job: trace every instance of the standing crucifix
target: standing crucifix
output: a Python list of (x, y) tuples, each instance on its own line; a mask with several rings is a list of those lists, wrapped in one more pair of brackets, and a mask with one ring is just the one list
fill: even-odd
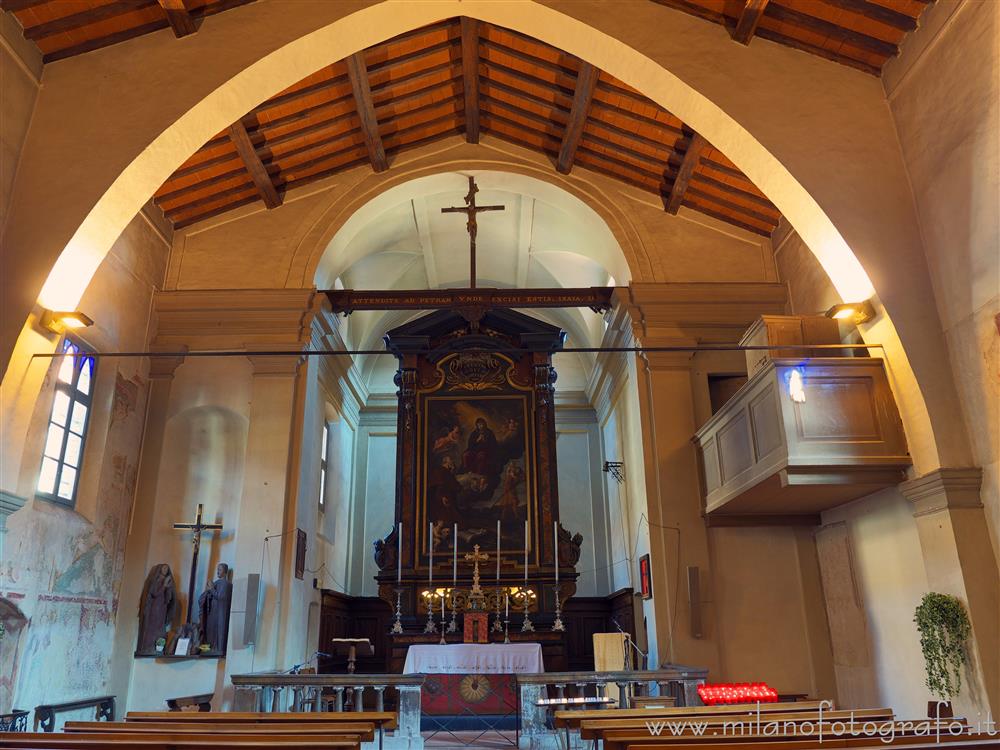
[(505, 206), (501, 205), (481, 206), (476, 205), (476, 194), (479, 190), (475, 183), (474, 177), (468, 176), (469, 192), (464, 198), (466, 207), (449, 207), (440, 209), (442, 213), (465, 213), (467, 217), (467, 228), (470, 238), (470, 288), (476, 289), (476, 247), (477, 225), (477, 213), (485, 211), (500, 211), (505, 210)]
[(193, 547), (191, 571), (189, 579), (187, 612), (185, 623), (191, 625), (194, 600), (194, 594), (201, 537), (202, 531), (222, 531), (222, 525), (215, 523), (202, 523), (203, 505), (198, 503), (195, 522), (191, 523), (173, 523), (174, 530), (193, 530), (192, 543)]

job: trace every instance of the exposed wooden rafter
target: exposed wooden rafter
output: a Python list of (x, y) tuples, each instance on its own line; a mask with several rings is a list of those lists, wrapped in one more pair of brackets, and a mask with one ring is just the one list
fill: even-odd
[(564, 133), (557, 161), (557, 169), (560, 173), (569, 174), (573, 164), (591, 106), (594, 92), (600, 72), (597, 68), (586, 62), (581, 62), (577, 77), (572, 106)]
[(229, 135), (239, 155), (242, 160), (267, 208), (271, 209), (281, 205), (282, 201), (264, 165), (253, 146), (245, 126), (240, 120), (229, 127)]
[[(252, 152), (265, 163), (254, 171), (265, 192), (271, 182), (279, 194), (358, 166), (373, 164), (367, 136), (377, 134), (384, 154), (390, 155), (442, 139), (474, 133), (476, 117), (480, 139), (487, 135), (545, 155), (556, 165), (562, 155), (565, 168), (588, 169), (667, 201), (673, 189), (687, 208), (766, 237), (780, 220), (780, 213), (730, 161), (714, 150), (703, 146), (682, 121), (612, 76), (539, 41), (482, 21), (475, 22), (474, 37), (468, 20), (457, 17), (406, 34), (370, 48), (350, 61), (339, 61), (269, 99), (242, 119), (248, 129), (242, 154), (233, 150), (228, 130), (210, 140), (161, 187), (155, 198), (175, 227), (182, 228), (260, 200), (261, 188), (250, 178), (241, 157)], [(436, 267), (425, 201), (414, 200), (413, 210), (425, 268), (432, 285), (442, 270)], [(522, 200), (519, 219), (517, 285), (526, 285), (531, 243), (532, 205)], [(463, 54), (463, 28), (466, 42), (476, 37), (475, 55)], [(462, 100), (472, 86), (478, 87), (478, 96)], [(370, 92), (371, 110), (367, 109), (364, 79)], [(465, 71), (476, 76), (464, 86)], [(164, 26), (163, 11), (154, 8)]]
[(866, 18), (877, 21), (902, 31), (910, 32), (917, 28), (917, 20), (911, 16), (881, 5), (865, 0), (821, 0), (826, 4), (838, 9), (858, 14)]
[(694, 171), (698, 165), (701, 153), (708, 143), (701, 134), (695, 133), (692, 137), (682, 163), (673, 182), (670, 193), (665, 203), (665, 208), (668, 213), (677, 214)]
[(745, 0), (745, 3), (736, 26), (731, 33), (733, 39), (741, 44), (748, 45), (755, 34), (758, 24), (768, 5), (769, 0)]
[(180, 38), (194, 33), (197, 29), (194, 19), (185, 5), (185, 0), (158, 0), (160, 6), (164, 11), (172, 29), (176, 37)]
[(466, 140), (470, 143), (478, 143), (480, 133), (479, 110), (479, 37), (478, 20), (463, 16), (460, 21), (461, 29), (463, 90)]
[(385, 151), (379, 131), (377, 118), (375, 113), (364, 54), (363, 50), (352, 55), (345, 60), (352, 91), (355, 102), (363, 136), (372, 166), (375, 172), (385, 171), (388, 167)]
[(119, 0), (107, 4), (91, 8), (57, 18), (53, 20), (24, 28), (24, 38), (34, 41), (47, 38), (58, 34), (77, 30), (89, 24), (100, 22), (138, 10), (156, 5), (156, 0)]

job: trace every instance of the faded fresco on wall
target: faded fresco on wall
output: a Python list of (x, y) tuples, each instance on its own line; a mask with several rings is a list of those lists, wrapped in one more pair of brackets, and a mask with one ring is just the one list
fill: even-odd
[[(13, 703), (24, 707), (103, 694), (107, 688), (131, 503), (134, 495), (145, 411), (146, 383), (137, 376), (125, 377), (118, 370), (106, 375), (99, 368), (91, 433), (84, 457), (83, 473), (99, 471), (95, 498), (87, 498), (83, 481), (76, 510), (35, 498), (8, 519), (6, 563), (0, 583), (0, 593), (16, 604), (30, 620), (21, 637)], [(95, 442), (102, 415), (108, 421), (104, 445)], [(110, 398), (101, 399), (101, 389), (114, 388)], [(42, 388), (42, 399), (51, 389)], [(76, 718), (72, 713), (59, 719)]]

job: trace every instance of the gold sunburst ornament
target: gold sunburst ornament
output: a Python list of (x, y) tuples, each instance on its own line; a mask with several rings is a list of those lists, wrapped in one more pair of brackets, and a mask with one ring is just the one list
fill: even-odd
[(486, 699), (492, 691), (488, 678), (483, 675), (476, 675), (470, 674), (463, 677), (459, 684), (459, 693), (462, 699), (469, 703), (479, 703)]

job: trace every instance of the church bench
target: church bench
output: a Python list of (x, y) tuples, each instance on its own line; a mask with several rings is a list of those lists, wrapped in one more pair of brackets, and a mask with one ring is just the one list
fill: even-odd
[(372, 722), (314, 722), (302, 725), (220, 722), (100, 722), (76, 721), (66, 723), (63, 728), (64, 733), (98, 733), (111, 732), (186, 734), (190, 733), (235, 735), (242, 734), (290, 734), (303, 735), (319, 734), (334, 735), (348, 739), (369, 742), (374, 740), (376, 725)]
[[(759, 709), (757, 704), (729, 704), (731, 705), (654, 708), (608, 709), (603, 710), (557, 711), (555, 715), (556, 726), (561, 728), (567, 724), (577, 727), (581, 721), (591, 719), (622, 718), (663, 718), (670, 717), (735, 715), (755, 712)], [(821, 701), (801, 701), (799, 702), (767, 703), (758, 704), (761, 714), (818, 711)], [(834, 710), (834, 706), (828, 703), (824, 705), (824, 710)]]
[(263, 734), (232, 735), (202, 734), (114, 733), (92, 733), (32, 733), (14, 734), (3, 738), (3, 750), (73, 750), (79, 748), (94, 748), (120, 750), (270, 750), (276, 748), (294, 748), (298, 750), (360, 750), (360, 741), (348, 740), (336, 735)]
[[(698, 715), (694, 716), (676, 715), (661, 716), (657, 715), (623, 718), (602, 716), (598, 718), (584, 720), (576, 724), (584, 738), (592, 738), (596, 732), (615, 730), (646, 730), (649, 723), (653, 722), (696, 725), (714, 728), (736, 723), (751, 724), (757, 721), (757, 714), (753, 712), (727, 715)], [(879, 709), (835, 710), (821, 712), (790, 712), (760, 713), (761, 723), (779, 722), (783, 724), (789, 724), (844, 721), (848, 721), (853, 717), (856, 722), (893, 720), (894, 716), (892, 709), (878, 708)]]
[[(903, 734), (883, 742), (871, 736), (859, 737), (824, 737), (821, 743), (818, 738), (807, 739), (803, 738), (791, 739), (769, 738), (765, 741), (755, 742), (752, 750), (823, 750), (828, 747), (837, 750), (884, 750), (889, 747), (899, 746), (903, 750), (939, 750), (945, 744), (949, 750), (992, 750), (1000, 747), (1000, 737), (981, 733), (957, 736), (942, 733), (941, 738), (925, 735)], [(729, 740), (707, 743), (644, 743), (624, 746), (625, 750), (699, 750), (739, 750), (745, 738), (730, 738)]]
[(398, 714), (392, 711), (346, 712), (289, 712), (277, 713), (255, 712), (160, 712), (128, 712), (125, 717), (126, 722), (205, 722), (267, 724), (357, 723), (370, 722), (384, 730), (393, 730), (397, 728)]
[[(772, 748), (776, 750), (819, 750), (831, 746), (850, 748), (879, 744), (883, 747), (890, 744), (910, 745), (925, 742), (936, 734), (935, 728), (929, 730), (912, 727), (913, 722), (900, 722), (880, 721), (871, 723), (866, 731), (861, 729), (864, 722), (859, 722), (853, 732), (833, 732), (839, 722), (824, 723), (821, 742), (818, 727), (813, 726), (811, 734), (782, 733), (733, 734), (726, 736), (700, 735), (689, 733), (674, 736), (654, 735), (647, 730), (634, 729), (601, 731), (590, 739), (601, 741), (604, 750), (648, 750), (655, 748), (678, 750), (744, 750), (752, 745), (753, 750)], [(948, 724), (942, 723), (940, 738), (961, 739), (948, 735)], [(963, 727), (963, 733), (968, 731), (968, 726), (962, 722), (955, 722)]]

